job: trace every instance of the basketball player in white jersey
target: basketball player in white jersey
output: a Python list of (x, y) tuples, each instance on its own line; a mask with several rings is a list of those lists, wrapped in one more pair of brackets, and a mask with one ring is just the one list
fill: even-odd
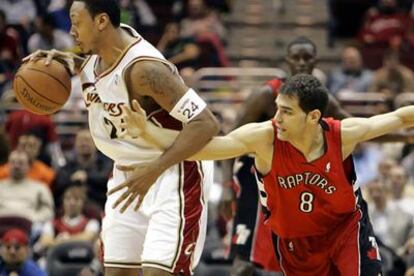
[[(207, 207), (206, 193), (213, 176), (212, 162), (193, 162), (183, 161), (197, 152), (219, 131), (218, 123), (201, 98), (184, 84), (174, 65), (165, 60), (163, 56), (131, 27), (120, 24), (120, 10), (116, 0), (75, 0), (70, 8), (71, 33), (82, 52), (90, 56), (84, 61), (74, 55), (57, 51), (39, 51), (25, 59), (47, 56), (46, 64), (53, 58), (63, 59), (72, 70), (77, 70), (81, 77), (84, 98), (89, 114), (89, 127), (95, 143), (99, 150), (114, 160), (115, 166), (112, 177), (108, 183), (108, 189), (112, 189), (126, 182), (139, 181), (142, 185), (150, 187), (145, 197), (138, 198), (136, 202), (129, 201), (120, 209), (115, 207), (122, 201), (117, 199), (127, 191), (121, 190), (108, 196), (106, 204), (101, 237), (103, 242), (105, 275), (136, 276), (140, 267), (144, 276), (159, 275), (190, 275), (200, 258), (205, 238)], [(142, 108), (147, 112), (149, 120), (161, 127), (181, 130), (174, 144), (165, 151), (161, 151), (140, 137), (129, 139), (120, 137), (121, 127), (122, 105), (129, 106), (132, 99), (138, 100)], [(119, 169), (132, 164), (146, 163), (150, 161), (152, 165), (146, 167), (145, 173), (138, 176), (132, 171), (123, 171)], [(125, 208), (132, 203), (137, 207)]]

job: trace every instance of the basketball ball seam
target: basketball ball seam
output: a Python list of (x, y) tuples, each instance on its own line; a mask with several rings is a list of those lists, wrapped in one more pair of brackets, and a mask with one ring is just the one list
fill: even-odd
[(18, 75), (15, 76), (15, 79), (19, 78), (29, 87), (30, 87), (33, 92), (42, 98), (46, 100), (55, 104), (60, 105), (65, 104), (65, 102), (61, 103), (54, 101), (46, 97), (41, 94), (38, 93), (24, 78), (18, 74)]
[(25, 69), (30, 70), (31, 70), (39, 72), (45, 74), (50, 77), (52, 78), (61, 84), (65, 89), (68, 93), (70, 93), (70, 89), (66, 86), (65, 85), (62, 81), (52, 75), (45, 72), (41, 70), (33, 68), (28, 67), (28, 68)]

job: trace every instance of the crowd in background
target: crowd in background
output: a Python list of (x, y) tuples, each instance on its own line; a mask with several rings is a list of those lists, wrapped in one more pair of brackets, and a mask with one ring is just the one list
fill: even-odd
[[(92, 138), (86, 128), (77, 132), (69, 144), (62, 143), (53, 118), (36, 115), (24, 110), (14, 110), (1, 114), (0, 140), (0, 275), (7, 275), (6, 271), (20, 271), (21, 275), (43, 275), (53, 267), (49, 250), (73, 242), (87, 242), (90, 246), (89, 265), (82, 270), (81, 275), (98, 275), (103, 272), (99, 260), (99, 232), (106, 196), (106, 183), (111, 174), (113, 163), (95, 148)], [(354, 30), (344, 29), (345, 19), (335, 13), (336, 1), (330, 0), (331, 14), (330, 28), (333, 36), (351, 32), (357, 42), (343, 49), (340, 63), (324, 75), (325, 82), (332, 94), (338, 96), (349, 91), (383, 93), (389, 100), (389, 104), (378, 111), (391, 110), (407, 103), (397, 100), (400, 93), (414, 93), (414, 60), (409, 54), (414, 48), (414, 10), (411, 1), (383, 0), (362, 2), (369, 3), (356, 21), (358, 25)], [(122, 22), (135, 27), (141, 34), (161, 51), (167, 59), (177, 65), (184, 79), (189, 81), (196, 70), (205, 67), (225, 67), (231, 65), (225, 51), (227, 32), (222, 16), (231, 11), (231, 2), (214, 0), (120, 0)], [(360, 183), (369, 202), (370, 215), (376, 234), (383, 245), (381, 254), (390, 254), (387, 270), (399, 273), (414, 265), (414, 152), (411, 143), (399, 143), (386, 144), (368, 143), (358, 148), (354, 156)], [(78, 52), (70, 35), (69, 1), (64, 0), (1, 0), (0, 5), (0, 99), (4, 102), (13, 101), (12, 79), (23, 57), (39, 49), (55, 49)], [(218, 185), (212, 191), (213, 202), (209, 230), (209, 240), (203, 256), (205, 262), (226, 262), (224, 253), (228, 244), (228, 223), (219, 218), (214, 208), (221, 190)], [(79, 80), (74, 77), (72, 97), (68, 106), (78, 109), (84, 109), (80, 94)]]

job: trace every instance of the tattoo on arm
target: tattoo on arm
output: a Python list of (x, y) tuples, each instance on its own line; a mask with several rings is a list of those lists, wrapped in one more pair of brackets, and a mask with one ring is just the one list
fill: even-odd
[(179, 77), (178, 77), (164, 64), (160, 62), (148, 61), (142, 61), (137, 63), (132, 67), (131, 78), (133, 91), (137, 91), (143, 96), (148, 96), (152, 98), (161, 106), (165, 109), (170, 110), (178, 101), (187, 90), (188, 89)]

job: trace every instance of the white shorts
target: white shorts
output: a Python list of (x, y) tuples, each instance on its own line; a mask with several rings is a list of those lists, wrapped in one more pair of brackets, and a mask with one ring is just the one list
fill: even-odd
[[(120, 207), (112, 210), (112, 206), (123, 190), (109, 196), (106, 203), (101, 236), (104, 252), (104, 263), (105, 267), (138, 268), (143, 266), (159, 268), (172, 273), (182, 272), (186, 275), (190, 275), (200, 259), (205, 239), (207, 219), (207, 201), (208, 189), (213, 181), (213, 161), (191, 162), (186, 161), (170, 168), (159, 177), (157, 181), (150, 189), (144, 199), (138, 211), (134, 211), (134, 203), (123, 213), (119, 212)], [(108, 190), (118, 185), (124, 181), (127, 174), (114, 169), (113, 178), (108, 181)]]

